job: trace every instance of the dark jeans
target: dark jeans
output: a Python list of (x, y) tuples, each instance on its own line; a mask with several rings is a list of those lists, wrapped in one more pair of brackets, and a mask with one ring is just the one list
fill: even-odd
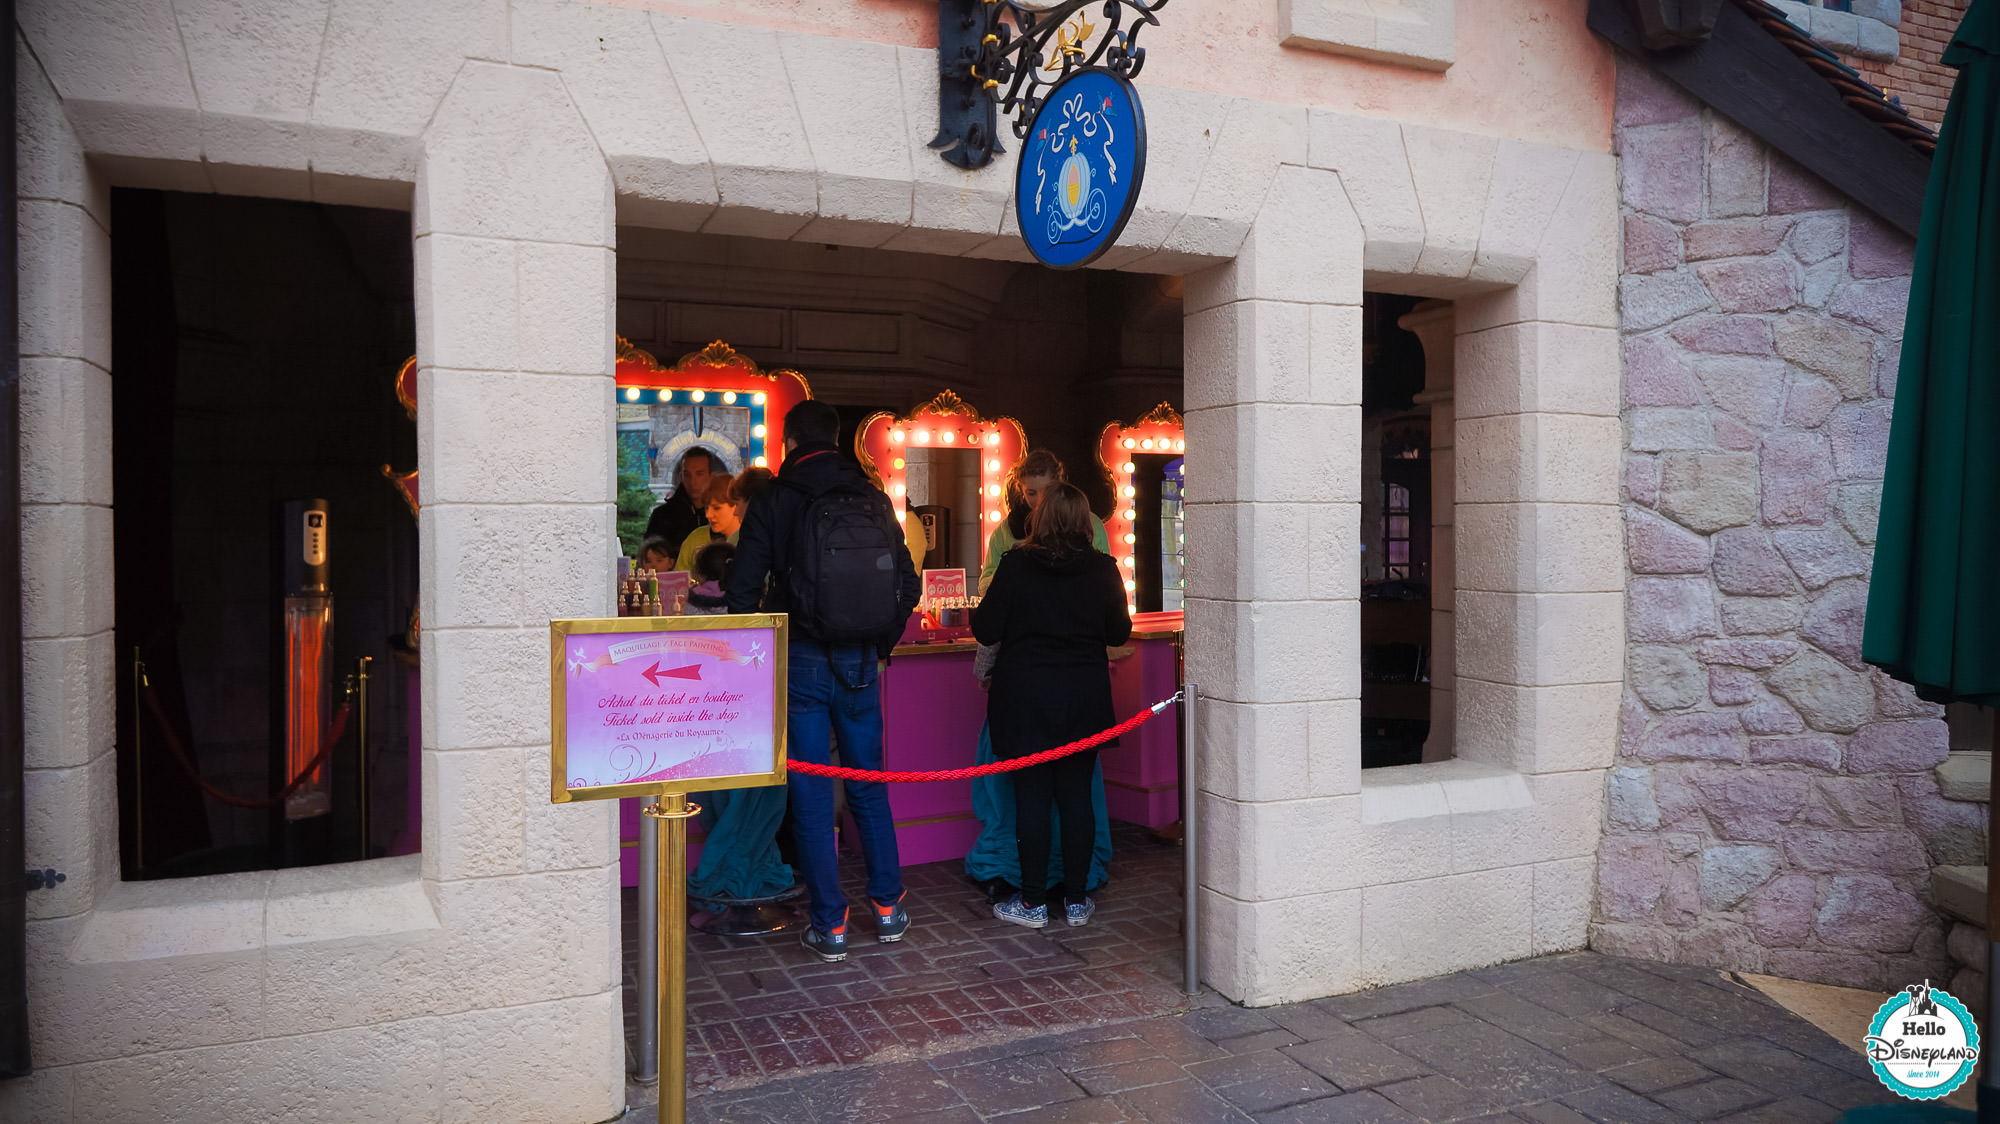
[[(1095, 836), (1095, 817), (1090, 793), (1097, 756), (1096, 750), (1085, 750), (1045, 763), (1012, 772), (1016, 805), (1016, 840), (1021, 871), (1043, 871), (1049, 868), (1052, 804), (1059, 810), (1063, 874), (1061, 904), (1084, 902)], [(1031, 907), (1048, 904), (1044, 882), (1030, 877), (1022, 882), (1022, 902)]]
[[(877, 771), (883, 767), (882, 727), (876, 652), (872, 646), (819, 644), (804, 640), (789, 645), (788, 755), (795, 760), (829, 764), (831, 741), (837, 738), (843, 766)], [(810, 896), (813, 926), (826, 933), (843, 928), (848, 906), (839, 884), (833, 779), (792, 773), (787, 776), (798, 866)], [(859, 831), (868, 880), (867, 895), (876, 901), (890, 904), (903, 893), (895, 829), (885, 784), (846, 781), (847, 806)]]

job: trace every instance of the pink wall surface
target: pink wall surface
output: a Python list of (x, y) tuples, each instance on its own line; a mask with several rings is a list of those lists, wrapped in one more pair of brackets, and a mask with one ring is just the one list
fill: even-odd
[[(1462, 0), (1457, 5), (1456, 62), (1442, 74), (1282, 46), (1276, 0), (1176, 0), (1160, 12), (1161, 26), (1147, 28), (1140, 38), (1148, 56), (1141, 82), (1335, 110), (1592, 151), (1610, 150), (1614, 74), (1611, 50), (1584, 26), (1588, 0)], [(597, 0), (647, 10), (840, 37), (936, 48), (936, 7), (930, 0)]]

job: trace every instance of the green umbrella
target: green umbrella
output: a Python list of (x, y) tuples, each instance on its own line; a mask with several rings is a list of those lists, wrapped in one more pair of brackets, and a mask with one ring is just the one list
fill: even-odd
[[(1932, 701), (2000, 704), (2000, 69), (2000, 9), (1994, 0), (1973, 0), (1942, 60), (1959, 69), (1932, 162), (1916, 250), (1864, 634), (1863, 656)], [(1848, 1124), (1964, 1120), (1972, 1115), (1932, 1103), (1906, 1103), (1854, 1110), (1843, 1117)], [(1983, 1058), (1978, 1087), (1979, 1121), (2000, 1121), (2000, 1070)], [(1988, 933), (2000, 937), (2000, 895), (1988, 901)], [(1989, 943), (1989, 980), (2000, 985), (2000, 944)], [(1989, 986), (1988, 1005), (2000, 1009), (2000, 988)]]
[(1865, 627), (1863, 657), (1932, 700), (2000, 704), (2000, 69), (2000, 8), (1991, 0), (1973, 0), (1942, 60), (1959, 71), (1933, 157), (1915, 257)]

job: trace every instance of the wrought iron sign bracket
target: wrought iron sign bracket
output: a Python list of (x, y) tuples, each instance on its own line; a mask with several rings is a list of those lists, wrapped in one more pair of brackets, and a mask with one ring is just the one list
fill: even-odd
[(1169, 0), (939, 0), (940, 128), (930, 144), (948, 162), (965, 169), (982, 168), (1005, 149), (998, 134), (998, 114), (1003, 111), (1012, 116), (1015, 138), (1024, 138), (1047, 89), (1080, 68), (1102, 67), (1129, 79), (1136, 78), (1144, 64), (1145, 50), (1135, 42), (1143, 26), (1160, 22), (1155, 14)]

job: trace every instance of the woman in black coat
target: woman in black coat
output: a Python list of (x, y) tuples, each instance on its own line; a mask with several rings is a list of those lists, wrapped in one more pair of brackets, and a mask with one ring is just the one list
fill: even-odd
[[(1132, 632), (1123, 580), (1113, 558), (1094, 549), (1091, 511), (1080, 489), (1059, 483), (1041, 494), (1030, 521), (1030, 536), (1004, 556), (987, 593), (973, 613), (973, 630), (980, 643), (1000, 646), (989, 695), (988, 719), (994, 753), (1001, 759), (1018, 758), (1090, 736), (1115, 725), (1106, 647), (1124, 644)], [(1012, 772), (1016, 806), (1016, 837), (1021, 871), (1047, 871), (1051, 805), (1060, 810), (1064, 917), (1070, 926), (1084, 925), (1095, 908), (1085, 893), (1095, 831), (1090, 789), (1097, 751), (1088, 750)], [(1040, 878), (1025, 878), (1021, 893), (994, 906), (995, 917), (1035, 929), (1048, 924), (1047, 892)]]

